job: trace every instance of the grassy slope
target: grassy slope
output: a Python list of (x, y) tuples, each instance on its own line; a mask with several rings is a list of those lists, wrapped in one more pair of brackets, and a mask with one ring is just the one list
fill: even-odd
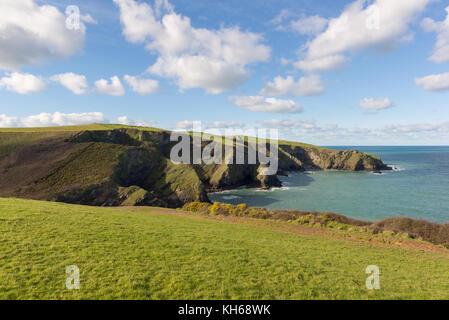
[[(0, 199), (0, 298), (65, 299), (95, 298), (146, 299), (259, 299), (414, 298), (449, 298), (449, 280), (446, 273), (449, 268), (449, 254), (442, 252), (380, 246), (333, 237), (321, 237), (311, 234), (296, 234), (274, 230), (262, 224), (248, 223), (233, 223), (188, 215), (175, 215), (164, 209), (152, 209), (156, 214), (146, 214), (117, 209), (97, 208), (15, 199)], [(381, 290), (374, 292), (365, 290), (365, 268), (373, 263), (381, 268)], [(81, 269), (81, 291), (69, 291), (65, 289), (65, 267), (74, 264)]]
[(155, 128), (145, 127), (139, 127), (123, 125), (115, 124), (91, 124), (89, 125), (67, 126), (41, 127), (17, 128), (0, 128), (0, 132), (9, 133), (9, 132), (18, 133), (28, 133), (51, 132), (76, 132), (88, 130), (93, 131), (111, 130), (116, 129), (125, 128), (134, 129), (138, 129), (146, 131), (163, 131), (165, 130)]

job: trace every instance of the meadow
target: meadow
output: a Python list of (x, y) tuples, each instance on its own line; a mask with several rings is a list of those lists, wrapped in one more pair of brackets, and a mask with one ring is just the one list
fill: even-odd
[[(340, 237), (310, 231), (315, 229), (299, 226), (297, 232), (291, 232), (288, 223), (247, 219), (222, 219), (173, 210), (154, 208), (104, 208), (14, 199), (0, 199), (0, 299), (449, 299), (449, 252), (444, 248), (426, 249), (377, 244), (366, 241), (359, 241), (354, 237)], [(367, 276), (365, 270), (368, 265), (377, 265), (380, 269), (380, 290), (367, 290), (365, 283)], [(80, 290), (67, 290), (66, 285), (66, 268), (74, 264), (80, 269)]]

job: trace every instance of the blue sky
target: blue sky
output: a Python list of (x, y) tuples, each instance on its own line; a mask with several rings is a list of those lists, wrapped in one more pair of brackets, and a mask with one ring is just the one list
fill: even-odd
[[(150, 125), (165, 128), (188, 128), (189, 121), (202, 121), (206, 127), (261, 127), (280, 128), (282, 138), (323, 145), (449, 145), (449, 32), (448, 1), (425, 0), (325, 1), (299, 0), (257, 1), (115, 0), (90, 1), (84, 0), (5, 0), (0, 5), (0, 58), (0, 126), (39, 126), (102, 122)], [(80, 11), (80, 28), (70, 31), (66, 24), (66, 7), (76, 5)], [(111, 77), (115, 77), (116, 85), (111, 85)]]

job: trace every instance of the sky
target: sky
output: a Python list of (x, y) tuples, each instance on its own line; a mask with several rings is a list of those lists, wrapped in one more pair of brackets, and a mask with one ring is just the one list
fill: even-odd
[(235, 129), (268, 128), (280, 129), (280, 138), (320, 145), (449, 145), (449, 0), (321, 0), (226, 0), (189, 1), (185, 0), (0, 0), (0, 127), (25, 127), (87, 124), (96, 122), (158, 127), (168, 129), (192, 129), (192, 121), (201, 121), (204, 129), (225, 128)]

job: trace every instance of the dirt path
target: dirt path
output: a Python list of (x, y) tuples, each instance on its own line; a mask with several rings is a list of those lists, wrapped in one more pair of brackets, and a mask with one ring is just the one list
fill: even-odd
[(322, 237), (337, 239), (366, 244), (373, 246), (390, 247), (396, 248), (411, 249), (449, 254), (449, 250), (445, 248), (429, 243), (421, 241), (396, 238), (390, 236), (380, 235), (376, 235), (353, 231), (344, 231), (325, 228), (298, 225), (282, 221), (258, 219), (244, 217), (224, 216), (211, 216), (196, 214), (174, 209), (146, 207), (120, 207), (116, 209), (146, 214), (170, 214), (195, 219), (222, 221), (231, 223), (247, 225), (300, 235)]

